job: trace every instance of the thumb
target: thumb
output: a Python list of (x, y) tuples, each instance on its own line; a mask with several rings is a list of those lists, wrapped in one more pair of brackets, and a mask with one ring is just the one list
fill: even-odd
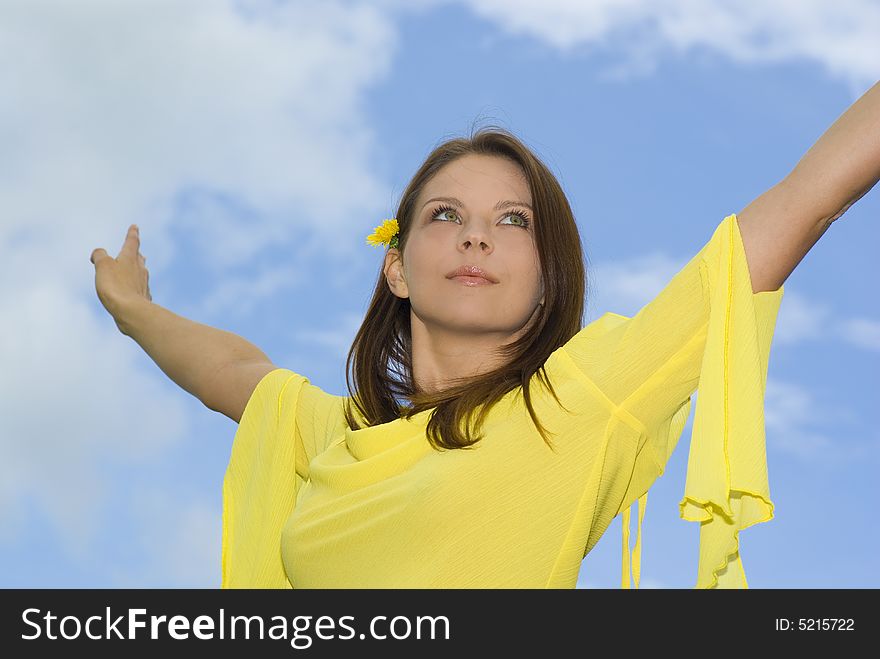
[(91, 253), (90, 260), (95, 266), (99, 260), (107, 256), (106, 251), (102, 248), (97, 248)]

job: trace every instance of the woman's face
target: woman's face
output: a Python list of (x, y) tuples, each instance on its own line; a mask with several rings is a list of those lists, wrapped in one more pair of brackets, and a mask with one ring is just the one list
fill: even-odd
[[(543, 301), (543, 285), (534, 232), (534, 215), (529, 187), (520, 166), (503, 158), (480, 155), (466, 155), (446, 165), (428, 182), (417, 200), (414, 219), (408, 237), (402, 268), (393, 248), (386, 257), (385, 273), (392, 291), (400, 297), (409, 298), (414, 322), (420, 322), (429, 329), (456, 334), (496, 334), (503, 343), (525, 327)], [(447, 276), (462, 265), (479, 266), (496, 282), (474, 286)], [(501, 209), (500, 204), (509, 201), (516, 202)]]

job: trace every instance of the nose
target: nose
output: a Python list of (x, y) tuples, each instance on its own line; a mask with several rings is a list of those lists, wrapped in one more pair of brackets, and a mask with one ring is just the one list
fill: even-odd
[(480, 225), (476, 223), (472, 223), (463, 232), (461, 247), (466, 250), (472, 245), (479, 245), (482, 251), (491, 252), (491, 243), (487, 231)]

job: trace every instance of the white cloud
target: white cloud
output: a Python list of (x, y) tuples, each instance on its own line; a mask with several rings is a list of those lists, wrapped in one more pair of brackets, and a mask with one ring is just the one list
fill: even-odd
[(336, 358), (345, 359), (352, 344), (355, 336), (363, 321), (363, 315), (352, 313), (347, 313), (337, 320), (336, 325), (327, 327), (299, 330), (293, 333), (292, 338), (309, 344), (316, 345), (331, 351)]
[(533, 36), (566, 53), (586, 44), (612, 49), (625, 59), (608, 71), (606, 77), (620, 79), (652, 73), (668, 50), (681, 55), (703, 51), (716, 52), (737, 63), (750, 65), (805, 60), (817, 64), (847, 84), (854, 99), (880, 76), (880, 6), (872, 0), (841, 0), (831, 3), (821, 0), (771, 0), (763, 3), (750, 0), (727, 0), (720, 2), (704, 2), (700, 0), (595, 0), (588, 2), (565, 0), (462, 0), (473, 11), (509, 34)]
[[(193, 307), (183, 307), (183, 315), (190, 317), (215, 317), (233, 315), (240, 317), (247, 317), (260, 299), (275, 299), (280, 291), (299, 285), (305, 278), (300, 269), (291, 264), (284, 264), (280, 266), (259, 265), (257, 274), (253, 276), (235, 275), (222, 275), (213, 290)], [(296, 263), (296, 258), (290, 260)]]
[(688, 259), (677, 259), (661, 253), (655, 252), (647, 255), (610, 262), (597, 263), (589, 269), (588, 276), (592, 281), (587, 303), (593, 315), (599, 316), (608, 311), (632, 317), (646, 304), (656, 297), (661, 291), (684, 266)]
[[(94, 247), (121, 242), (129, 222), (139, 222), (144, 240), (150, 242), (150, 269), (158, 273), (176, 259), (196, 259), (215, 269), (251, 262), (261, 249), (291, 243), (303, 231), (336, 238), (352, 216), (380, 214), (386, 191), (369, 164), (374, 134), (360, 121), (363, 90), (387, 75), (396, 38), (389, 21), (368, 6), (325, 2), (239, 2), (239, 14), (228, 3), (161, 1), (137, 3), (82, 2), (75, 4), (4, 3), (0, 11), (0, 49), (17, 55), (0, 60), (0, 80), (15, 100), (0, 107), (0, 126), (7, 127), (0, 187), (4, 209), (0, 246), (24, 231), (45, 237), (38, 248), (52, 257), (61, 277), (85, 288), (85, 279), (74, 277)], [(194, 254), (176, 254), (172, 230), (192, 239)]]
[(857, 418), (851, 411), (826, 401), (808, 389), (798, 384), (780, 381), (769, 377), (765, 394), (765, 423), (768, 445), (805, 461), (843, 464), (877, 454), (878, 441), (876, 437), (860, 437), (847, 429), (856, 426)]
[(789, 288), (785, 293), (780, 307), (773, 339), (774, 347), (783, 345), (790, 346), (809, 341), (821, 341), (829, 344), (843, 342), (854, 348), (872, 351), (880, 351), (880, 322), (866, 318), (839, 318), (839, 313), (830, 305), (814, 297), (809, 297)]
[(219, 588), (221, 575), (221, 538), (220, 511), (203, 500), (182, 500), (177, 493), (173, 494), (158, 488), (148, 491), (133, 491), (131, 504), (127, 507), (136, 521), (137, 546), (149, 548), (145, 560), (138, 562), (134, 560), (122, 566), (110, 566), (108, 572), (116, 588)]
[[(106, 493), (103, 469), (107, 463), (149, 460), (186, 435), (188, 425), (181, 402), (135, 364), (135, 352), (109, 319), (98, 318), (79, 300), (72, 299), (68, 288), (47, 273), (41, 278), (28, 280), (24, 292), (16, 296), (0, 295), (0, 317), (4, 325), (4, 339), (0, 344), (0, 359), (5, 375), (0, 381), (0, 412), (4, 420), (0, 442), (0, 543), (15, 543), (16, 537), (6, 526), (11, 519), (13, 530), (21, 520), (14, 510), (26, 499), (32, 500), (66, 541), (66, 550), (81, 557), (87, 553), (100, 516), (97, 512)], [(10, 267), (23, 266), (24, 255), (12, 254)]]
[(774, 347), (781, 345), (790, 345), (809, 340), (827, 340), (831, 334), (832, 312), (828, 305), (814, 298), (809, 298), (796, 290), (786, 289), (778, 314), (776, 327), (773, 338)]
[(853, 345), (862, 348), (876, 352), (880, 351), (880, 322), (874, 320), (863, 318), (850, 318), (840, 322), (838, 330), (841, 337)]
[(775, 446), (787, 452), (806, 459), (813, 459), (828, 454), (834, 445), (832, 439), (825, 434), (816, 430), (814, 425), (823, 420), (823, 413), (811, 392), (805, 388), (795, 384), (780, 382), (768, 377), (765, 399), (765, 425), (768, 435), (768, 440)]

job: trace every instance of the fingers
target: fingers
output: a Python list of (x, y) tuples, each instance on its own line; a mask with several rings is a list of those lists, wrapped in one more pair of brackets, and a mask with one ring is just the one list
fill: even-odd
[(97, 248), (91, 253), (90, 260), (95, 266), (99, 260), (107, 256), (107, 252), (102, 248)]
[[(141, 263), (146, 263), (146, 258), (139, 253), (140, 242), (139, 239), (139, 227), (135, 224), (129, 225), (129, 227), (121, 249), (118, 256), (126, 255), (132, 258), (138, 256)], [(108, 255), (106, 251), (102, 248), (97, 248), (90, 254), (90, 261), (96, 265), (102, 259)]]
[(133, 258), (137, 253), (139, 248), (139, 233), (137, 225), (133, 224), (129, 226), (120, 254), (121, 256), (124, 252)]

